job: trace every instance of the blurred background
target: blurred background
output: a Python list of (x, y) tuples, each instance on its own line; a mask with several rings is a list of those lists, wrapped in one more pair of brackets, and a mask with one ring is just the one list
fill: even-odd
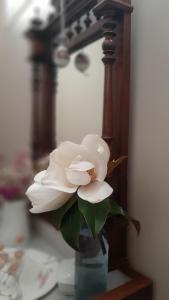
[[(24, 1), (20, 0), (14, 1), (6, 0), (8, 1), (1, 1), (1, 46), (1, 75), (0, 85), (1, 100), (0, 121), (1, 151), (9, 160), (16, 151), (23, 149), (30, 150), (31, 107), (31, 87), (32, 79), (31, 75), (32, 67), (28, 59), (30, 55), (30, 43), (23, 35), (29, 27), (32, 20), (36, 15), (38, 9), (38, 15), (43, 21), (44, 25), (49, 14), (52, 10), (52, 6), (49, 5), (50, 1), (38, 1), (40, 0)], [(85, 76), (75, 68), (74, 60), (77, 53), (72, 55), (70, 64), (65, 68), (60, 70), (58, 77), (59, 82), (57, 100), (56, 119), (57, 139), (58, 143), (65, 140), (73, 140), (78, 142), (82, 139), (84, 135), (90, 132), (101, 133), (102, 127), (103, 95), (103, 88), (104, 68), (101, 62), (102, 55), (102, 51), (101, 47), (102, 41), (99, 41), (87, 47), (83, 50), (90, 58), (90, 66)], [(89, 115), (89, 104), (91, 113)], [(6, 124), (5, 131), (3, 124)]]
[[(141, 236), (137, 239), (132, 229), (129, 234), (128, 251), (132, 264), (136, 269), (150, 277), (155, 282), (155, 300), (168, 300), (169, 290), (168, 282), (169, 274), (169, 194), (169, 136), (168, 132), (169, 120), (169, 94), (168, 89), (169, 67), (169, 41), (168, 37), (169, 19), (169, 2), (165, 0), (141, 0), (133, 0), (134, 12), (132, 16), (131, 78), (130, 134), (129, 177), (129, 213), (139, 219), (142, 225)], [(29, 26), (34, 14), (39, 14), (45, 24), (47, 15), (52, 9), (48, 1), (36, 0), (29, 1), (19, 0), (0, 0), (0, 7), (0, 148), (0, 152), (5, 158), (7, 164), (12, 162), (18, 152), (30, 153), (31, 103), (31, 66), (28, 59), (30, 52), (30, 45), (24, 34)], [(78, 71), (74, 62), (76, 54), (72, 55), (70, 65), (58, 72), (59, 80), (56, 115), (56, 136), (58, 145), (61, 141), (68, 140), (79, 142), (86, 133), (101, 133), (102, 123), (103, 93), (103, 84), (104, 70), (101, 62), (102, 54), (101, 45), (102, 41), (99, 41), (82, 50), (89, 57), (90, 65), (85, 75)]]

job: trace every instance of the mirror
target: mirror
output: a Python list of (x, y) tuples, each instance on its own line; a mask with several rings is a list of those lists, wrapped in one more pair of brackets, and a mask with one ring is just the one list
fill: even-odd
[[(71, 56), (71, 61), (67, 67), (59, 70), (57, 96), (56, 94), (57, 112), (56, 118), (57, 124), (57, 144), (63, 141), (69, 140), (74, 142), (79, 143), (85, 135), (91, 133), (102, 134), (103, 103), (104, 72), (104, 66), (101, 60), (103, 56), (102, 49), (102, 40), (99, 40), (79, 51)], [(85, 73), (80, 72), (75, 65), (76, 56), (80, 53), (87, 55), (90, 61), (90, 65)]]

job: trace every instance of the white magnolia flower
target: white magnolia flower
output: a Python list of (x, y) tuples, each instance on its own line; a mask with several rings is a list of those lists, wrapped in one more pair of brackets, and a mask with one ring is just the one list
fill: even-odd
[(64, 205), (72, 196), (76, 191), (80, 198), (94, 204), (102, 201), (112, 194), (113, 190), (109, 184), (104, 181), (107, 174), (107, 166), (110, 156), (110, 152), (108, 146), (103, 139), (96, 135), (87, 135), (83, 140), (81, 144), (75, 144), (71, 142), (64, 142), (55, 150), (50, 155), (50, 160), (48, 169), (37, 174), (34, 179), (35, 183), (28, 189), (26, 194), (32, 203), (33, 207), (30, 212), (36, 213), (40, 213), (57, 209)]

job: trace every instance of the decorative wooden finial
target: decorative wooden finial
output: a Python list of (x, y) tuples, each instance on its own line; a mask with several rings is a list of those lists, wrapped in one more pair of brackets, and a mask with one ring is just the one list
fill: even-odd
[(116, 31), (116, 19), (115, 12), (113, 6), (110, 6), (110, 1), (100, 2), (94, 9), (94, 13), (97, 17), (101, 17), (103, 20), (103, 34), (104, 38), (103, 45), (103, 50), (104, 56), (102, 60), (105, 66), (105, 72), (104, 95), (104, 105), (103, 122), (103, 126), (102, 135), (105, 140), (109, 145), (111, 150), (112, 146), (114, 135), (114, 127), (109, 124), (112, 124), (113, 114), (114, 89), (113, 84), (113, 71), (114, 65), (116, 58), (116, 39), (115, 41), (116, 34), (115, 29)]
[(105, 19), (105, 21), (103, 25), (103, 33), (105, 38), (103, 44), (103, 51), (104, 55), (103, 60), (102, 58), (104, 64), (113, 64), (115, 61), (115, 51), (116, 47), (114, 37), (115, 39), (116, 34), (114, 31), (116, 24), (112, 21), (114, 20), (109, 19)]

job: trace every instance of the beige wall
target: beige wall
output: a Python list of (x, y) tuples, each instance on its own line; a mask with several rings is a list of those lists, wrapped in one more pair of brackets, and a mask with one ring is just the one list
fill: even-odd
[[(156, 289), (155, 300), (169, 300), (169, 294), (169, 203), (169, 136), (168, 132), (169, 122), (169, 86), (168, 82), (169, 78), (169, 2), (165, 0), (133, 0), (134, 10), (132, 21), (132, 81), (131, 90), (132, 96), (130, 126), (129, 200), (130, 214), (141, 220), (142, 228), (140, 239), (136, 238), (135, 232), (130, 230), (129, 251), (130, 259), (135, 268), (150, 276), (154, 280)], [(26, 42), (20, 38), (17, 28), (8, 29), (3, 36), (3, 26), (0, 26), (0, 39), (1, 45), (0, 56), (0, 149), (10, 157), (17, 149), (28, 147), (29, 143), (30, 117), (30, 72), (29, 65), (25, 62), (28, 52)], [(101, 53), (98, 54), (99, 45), (95, 48), (87, 49), (93, 57), (93, 66), (88, 72), (92, 81), (82, 75), (75, 70), (72, 62), (70, 71), (65, 69), (60, 75), (60, 81), (58, 107), (58, 140), (70, 139), (79, 141), (83, 135), (89, 132), (101, 132), (102, 89), (103, 67), (99, 62)], [(67, 81), (64, 90), (62, 83)], [(4, 23), (1, 15), (0, 23)]]
[(134, 10), (132, 22), (132, 94), (130, 134), (130, 159), (129, 180), (130, 190), (129, 194), (130, 202), (130, 213), (141, 221), (142, 227), (140, 238), (137, 239), (133, 230), (130, 236), (129, 247), (130, 258), (134, 266), (151, 277), (154, 281), (155, 285), (155, 300), (169, 300), (169, 171), (169, 69), (169, 2), (164, 0), (133, 0)]
[(79, 52), (72, 55), (70, 63), (67, 67), (59, 71), (59, 81), (57, 101), (57, 134), (58, 142), (66, 140), (71, 140), (75, 142), (80, 142), (85, 135), (89, 133), (93, 133), (102, 134), (103, 101), (104, 67), (101, 61), (102, 56), (102, 40), (100, 40), (82, 50), (82, 52), (89, 56), (90, 62), (90, 66), (84, 75), (75, 68), (75, 57)]
[(29, 148), (30, 115), (30, 69), (28, 61), (28, 48), (27, 43), (21, 33), (21, 29), (16, 26), (8, 27), (7, 24), (4, 12), (4, 1), (0, 0), (0, 5), (0, 151), (10, 160), (15, 152)]

